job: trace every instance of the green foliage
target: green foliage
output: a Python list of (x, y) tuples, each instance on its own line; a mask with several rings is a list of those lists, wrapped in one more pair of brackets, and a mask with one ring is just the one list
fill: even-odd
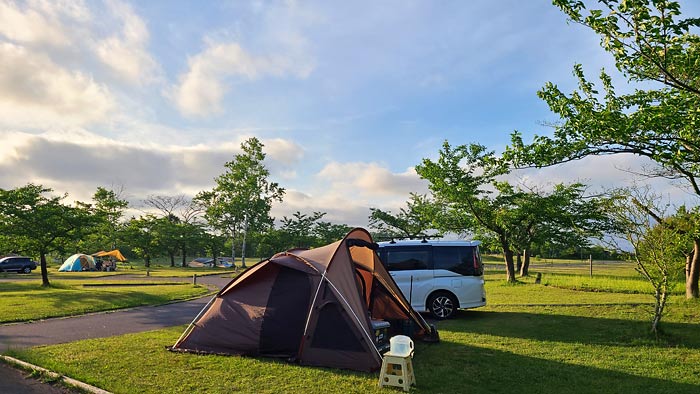
[(276, 253), (290, 249), (297, 248), (310, 248), (322, 246), (332, 243), (341, 239), (351, 230), (351, 227), (341, 224), (334, 224), (320, 220), (327, 214), (324, 212), (314, 212), (309, 215), (297, 211), (290, 217), (284, 216), (279, 229), (272, 229), (260, 235), (257, 244), (257, 255), (261, 257), (269, 257)]
[(127, 224), (124, 230), (123, 235), (126, 242), (137, 255), (145, 259), (146, 268), (150, 266), (151, 258), (159, 254), (163, 247), (163, 240), (167, 238), (169, 234), (163, 232), (164, 228), (168, 228), (164, 222), (168, 220), (164, 218), (158, 218), (152, 215), (147, 215), (137, 218), (132, 218)]
[[(667, 299), (675, 281), (682, 277), (684, 255), (689, 249), (689, 237), (674, 226), (666, 219), (665, 208), (661, 205), (659, 197), (647, 191), (634, 189), (627, 191), (618, 191), (610, 212), (619, 224), (618, 234), (632, 247), (632, 258), (636, 265), (636, 269), (652, 286), (655, 299), (655, 305), (654, 316), (652, 320), (652, 331), (656, 333), (663, 314)], [(660, 222), (655, 223), (654, 218)]]
[(253, 137), (241, 143), (242, 153), (234, 155), (234, 159), (225, 164), (226, 171), (215, 179), (216, 185), (213, 190), (199, 193), (195, 199), (205, 207), (205, 217), (213, 227), (226, 234), (230, 234), (233, 240), (239, 232), (245, 236), (248, 231), (255, 233), (264, 232), (272, 227), (274, 221), (269, 215), (273, 201), (282, 201), (285, 190), (276, 183), (268, 181), (269, 173), (263, 162), (266, 156), (263, 150), (263, 145), (257, 138)]
[(595, 198), (584, 198), (585, 187), (581, 184), (556, 185), (553, 191), (548, 193), (514, 187), (507, 182), (500, 181), (499, 177), (508, 173), (507, 163), (497, 158), (493, 152), (487, 152), (484, 146), (476, 145), (452, 147), (446, 141), (436, 162), (426, 159), (416, 169), (417, 173), (430, 182), (430, 188), (440, 202), (446, 204), (447, 221), (442, 222), (438, 227), (445, 231), (466, 232), (465, 228), (457, 229), (451, 226), (460, 221), (476, 234), (486, 235), (487, 247), (492, 247), (497, 243), (505, 257), (508, 280), (514, 281), (513, 253), (517, 250), (525, 250), (527, 256), (532, 245), (538, 243), (587, 245), (589, 237), (600, 235), (609, 225), (602, 200)]
[(383, 237), (394, 237), (417, 238), (422, 235), (426, 235), (427, 230), (434, 228), (434, 220), (440, 213), (440, 206), (427, 196), (414, 193), (410, 193), (410, 197), (406, 204), (406, 208), (401, 208), (398, 214), (393, 214), (389, 211), (384, 211), (377, 208), (370, 208), (371, 213), (369, 217), (369, 226), (378, 231)]
[(605, 10), (592, 10), (584, 16), (585, 3), (581, 1), (557, 0), (555, 2), (573, 21), (586, 25), (601, 37), (601, 46), (615, 57), (617, 68), (632, 82), (658, 82), (660, 87), (653, 89), (639, 89), (629, 94), (619, 95), (615, 92), (609, 75), (601, 71), (603, 95), (586, 78), (580, 65), (573, 68), (580, 88), (568, 96), (549, 82), (538, 94), (562, 120), (555, 128), (554, 137), (537, 136), (532, 144), (526, 146), (517, 132), (513, 134), (513, 142), (507, 153), (515, 162), (524, 165), (544, 166), (577, 159), (590, 155), (630, 153), (651, 158), (660, 168), (650, 170), (648, 174), (685, 179), (696, 194), (700, 195), (698, 180), (700, 173), (700, 105), (700, 37), (690, 32), (691, 28), (700, 27), (700, 18), (679, 19), (681, 9), (676, 1), (600, 1)]
[(46, 264), (46, 255), (55, 250), (61, 249), (64, 244), (80, 239), (95, 221), (95, 217), (86, 209), (81, 206), (74, 207), (61, 203), (65, 196), (46, 196), (53, 191), (40, 185), (29, 184), (25, 186), (9, 190), (0, 189), (0, 231), (6, 238), (15, 250), (34, 256), (39, 255), (40, 259), (43, 285), (48, 287), (49, 283)]
[[(520, 166), (546, 166), (579, 159), (587, 156), (627, 153), (649, 158), (656, 163), (656, 167), (644, 169), (645, 175), (685, 180), (687, 187), (700, 198), (700, 83), (700, 36), (690, 31), (700, 27), (700, 18), (681, 18), (680, 6), (676, 1), (624, 0), (603, 0), (598, 2), (604, 9), (593, 9), (585, 13), (586, 3), (578, 0), (554, 0), (555, 4), (575, 22), (585, 25), (601, 37), (601, 46), (614, 56), (617, 69), (633, 84), (639, 83), (639, 87), (630, 94), (616, 94), (610, 75), (602, 70), (600, 77), (603, 91), (599, 92), (593, 83), (586, 78), (580, 65), (574, 66), (574, 74), (578, 80), (578, 89), (567, 95), (549, 81), (538, 94), (561, 119), (554, 127), (554, 136), (535, 136), (532, 143), (526, 145), (518, 131), (512, 134), (512, 144), (506, 151), (506, 158)], [(689, 298), (699, 298), (700, 258), (700, 236), (696, 236), (694, 255), (689, 261), (686, 279), (686, 293)]]

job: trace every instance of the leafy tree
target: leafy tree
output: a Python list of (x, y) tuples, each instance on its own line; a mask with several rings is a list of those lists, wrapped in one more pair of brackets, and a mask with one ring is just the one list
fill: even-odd
[(83, 208), (66, 205), (61, 202), (66, 196), (46, 196), (53, 191), (40, 185), (29, 184), (25, 186), (9, 190), (0, 189), (0, 231), (4, 236), (12, 239), (12, 243), (18, 250), (29, 254), (37, 253), (40, 257), (42, 280), (42, 286), (49, 286), (46, 257), (47, 254), (57, 249), (62, 243), (79, 239), (85, 230), (89, 229), (94, 223), (94, 216), (90, 212)]
[(181, 267), (187, 267), (187, 257), (188, 252), (193, 252), (198, 249), (202, 249), (207, 244), (211, 245), (212, 243), (207, 243), (207, 235), (202, 226), (198, 223), (192, 223), (182, 222), (177, 225), (177, 237), (180, 255), (181, 255)]
[[(613, 87), (612, 78), (605, 71), (601, 71), (602, 93), (586, 78), (580, 64), (573, 68), (579, 83), (579, 88), (568, 96), (550, 81), (538, 94), (562, 120), (554, 126), (554, 136), (536, 136), (531, 144), (525, 144), (520, 134), (515, 132), (506, 155), (519, 165), (546, 166), (580, 159), (587, 156), (627, 153), (649, 158), (658, 166), (644, 170), (644, 176), (683, 180), (694, 194), (700, 197), (700, 105), (700, 37), (690, 31), (700, 26), (700, 18), (681, 18), (680, 5), (675, 1), (626, 0), (600, 0), (603, 9), (592, 9), (586, 13), (586, 3), (578, 0), (554, 0), (555, 4), (573, 21), (588, 27), (601, 37), (601, 46), (614, 56), (617, 68), (636, 89), (632, 93), (618, 94)], [(690, 261), (685, 295), (689, 298), (697, 298), (700, 273), (700, 249), (696, 248)], [(694, 244), (700, 248), (700, 240)]]
[(242, 250), (242, 263), (245, 268), (245, 257), (246, 236), (249, 231), (260, 232), (272, 227), (274, 221), (269, 215), (273, 201), (282, 201), (285, 190), (276, 183), (268, 181), (269, 173), (263, 162), (266, 156), (263, 150), (263, 145), (257, 138), (253, 137), (241, 143), (242, 153), (234, 155), (234, 159), (225, 164), (226, 171), (215, 179), (216, 185), (213, 190), (199, 193), (196, 198), (206, 208), (205, 216), (211, 225), (218, 230), (230, 235), (232, 242), (232, 257), (235, 257), (233, 241), (239, 233), (243, 235)]
[(314, 212), (309, 215), (296, 211), (291, 217), (283, 216), (280, 229), (285, 239), (287, 245), (284, 249), (295, 248), (308, 248), (315, 245), (316, 238), (314, 232), (315, 227), (317, 223), (327, 213), (323, 212)]
[(132, 218), (127, 224), (124, 231), (124, 236), (133, 251), (140, 257), (144, 259), (146, 267), (150, 267), (151, 258), (157, 255), (162, 248), (161, 240), (162, 236), (161, 232), (164, 220), (151, 215), (146, 215), (138, 218)]
[(601, 237), (605, 231), (612, 230), (614, 226), (606, 213), (608, 201), (604, 199), (585, 196), (585, 185), (578, 183), (567, 185), (558, 183), (551, 192), (533, 191), (521, 194), (518, 200), (517, 226), (513, 236), (515, 244), (523, 254), (523, 263), (517, 265), (521, 276), (528, 276), (531, 253), (534, 245), (547, 243), (564, 246), (574, 245), (580, 248), (588, 246), (591, 238)]
[(430, 188), (440, 201), (446, 204), (445, 213), (437, 218), (447, 218), (446, 222), (437, 221), (441, 230), (455, 231), (455, 223), (476, 233), (492, 233), (496, 239), (504, 256), (508, 281), (515, 281), (515, 267), (513, 259), (516, 250), (524, 250), (525, 262), (521, 267), (521, 275), (527, 275), (532, 244), (546, 241), (588, 243), (588, 237), (599, 235), (609, 225), (601, 203), (598, 199), (584, 199), (584, 188), (582, 184), (556, 185), (552, 192), (546, 193), (517, 188), (506, 182), (497, 180), (503, 175), (507, 174), (509, 170), (506, 162), (495, 157), (494, 152), (487, 152), (484, 146), (473, 144), (469, 146), (463, 145), (453, 148), (445, 141), (437, 162), (425, 158), (416, 169), (417, 173), (430, 182)]
[[(633, 190), (622, 190), (617, 192), (610, 210), (613, 217), (619, 224), (617, 234), (623, 238), (632, 248), (631, 257), (636, 264), (636, 270), (653, 286), (655, 303), (651, 329), (654, 334), (658, 333), (658, 326), (662, 318), (670, 290), (674, 282), (679, 278), (683, 266), (682, 259), (689, 237), (681, 229), (678, 223), (678, 216), (674, 217), (666, 216), (660, 197), (652, 194), (647, 191)], [(650, 218), (649, 212), (654, 212), (656, 222)], [(663, 216), (655, 216), (659, 211)]]
[[(493, 152), (487, 152), (484, 146), (473, 144), (469, 146), (462, 145), (453, 149), (446, 140), (437, 161), (426, 159), (415, 168), (418, 174), (429, 181), (431, 191), (448, 205), (446, 217), (455, 217), (470, 228), (481, 227), (492, 232), (497, 236), (505, 259), (507, 279), (510, 283), (515, 281), (515, 277), (513, 257), (512, 220), (516, 199), (520, 193), (513, 193), (514, 189), (505, 187), (506, 183), (498, 183), (495, 178), (508, 172), (507, 166), (502, 162), (495, 159)], [(487, 187), (502, 187), (494, 197), (492, 190)]]
[(323, 246), (334, 242), (340, 240), (348, 234), (352, 228), (346, 224), (336, 224), (324, 221), (318, 221), (314, 227), (314, 234), (316, 237), (316, 246)]
[(117, 248), (117, 234), (120, 227), (120, 221), (128, 205), (127, 201), (121, 198), (122, 189), (115, 190), (102, 187), (98, 187), (93, 197), (94, 205), (94, 212), (97, 218), (104, 222), (99, 226), (98, 231), (103, 232), (108, 238), (112, 250)]
[(411, 193), (409, 199), (406, 204), (406, 208), (401, 208), (397, 214), (393, 214), (389, 211), (384, 211), (377, 208), (370, 208), (371, 213), (369, 217), (369, 226), (390, 237), (395, 237), (416, 238), (422, 235), (425, 235), (427, 230), (433, 228), (433, 221), (439, 209), (439, 207), (426, 195)]
[(175, 255), (179, 252), (182, 258), (181, 263), (182, 267), (186, 267), (186, 260), (187, 251), (192, 250), (202, 244), (204, 231), (202, 227), (197, 221), (204, 208), (200, 204), (184, 195), (169, 196), (163, 195), (150, 195), (144, 200), (144, 204), (156, 210), (165, 221), (161, 221), (159, 226), (161, 239), (161, 244), (170, 257), (171, 266), (175, 266)]

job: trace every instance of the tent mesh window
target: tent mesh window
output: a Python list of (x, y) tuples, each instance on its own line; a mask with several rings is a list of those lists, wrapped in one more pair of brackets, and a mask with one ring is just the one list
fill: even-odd
[(290, 268), (280, 267), (271, 290), (261, 327), (260, 350), (261, 354), (267, 354), (293, 357), (298, 351), (301, 339), (303, 335), (306, 319), (306, 315), (298, 311), (308, 309), (311, 292), (311, 285), (307, 274)]
[(356, 352), (360, 352), (364, 351), (362, 343), (354, 331), (349, 324), (347, 314), (337, 302), (335, 299), (326, 303), (319, 312), (318, 320), (311, 344), (311, 348), (317, 348)]

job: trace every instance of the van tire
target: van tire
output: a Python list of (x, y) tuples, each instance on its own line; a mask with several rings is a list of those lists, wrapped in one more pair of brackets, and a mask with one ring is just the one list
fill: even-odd
[(23, 273), (27, 274), (31, 273), (31, 268), (27, 266), (28, 267), (24, 267), (22, 270)]
[(442, 320), (451, 318), (455, 316), (459, 306), (457, 298), (452, 293), (445, 291), (432, 293), (428, 300), (428, 310), (433, 318), (437, 320)]

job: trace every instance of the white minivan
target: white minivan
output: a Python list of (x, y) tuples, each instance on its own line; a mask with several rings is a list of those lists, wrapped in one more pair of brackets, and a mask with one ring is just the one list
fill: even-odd
[(446, 319), (454, 316), (459, 308), (473, 308), (486, 305), (483, 274), (483, 267), (479, 250), (480, 241), (441, 241), (419, 240), (400, 240), (402, 241), (380, 242), (378, 252), (380, 258), (412, 307), (418, 312), (429, 312), (435, 319)]

